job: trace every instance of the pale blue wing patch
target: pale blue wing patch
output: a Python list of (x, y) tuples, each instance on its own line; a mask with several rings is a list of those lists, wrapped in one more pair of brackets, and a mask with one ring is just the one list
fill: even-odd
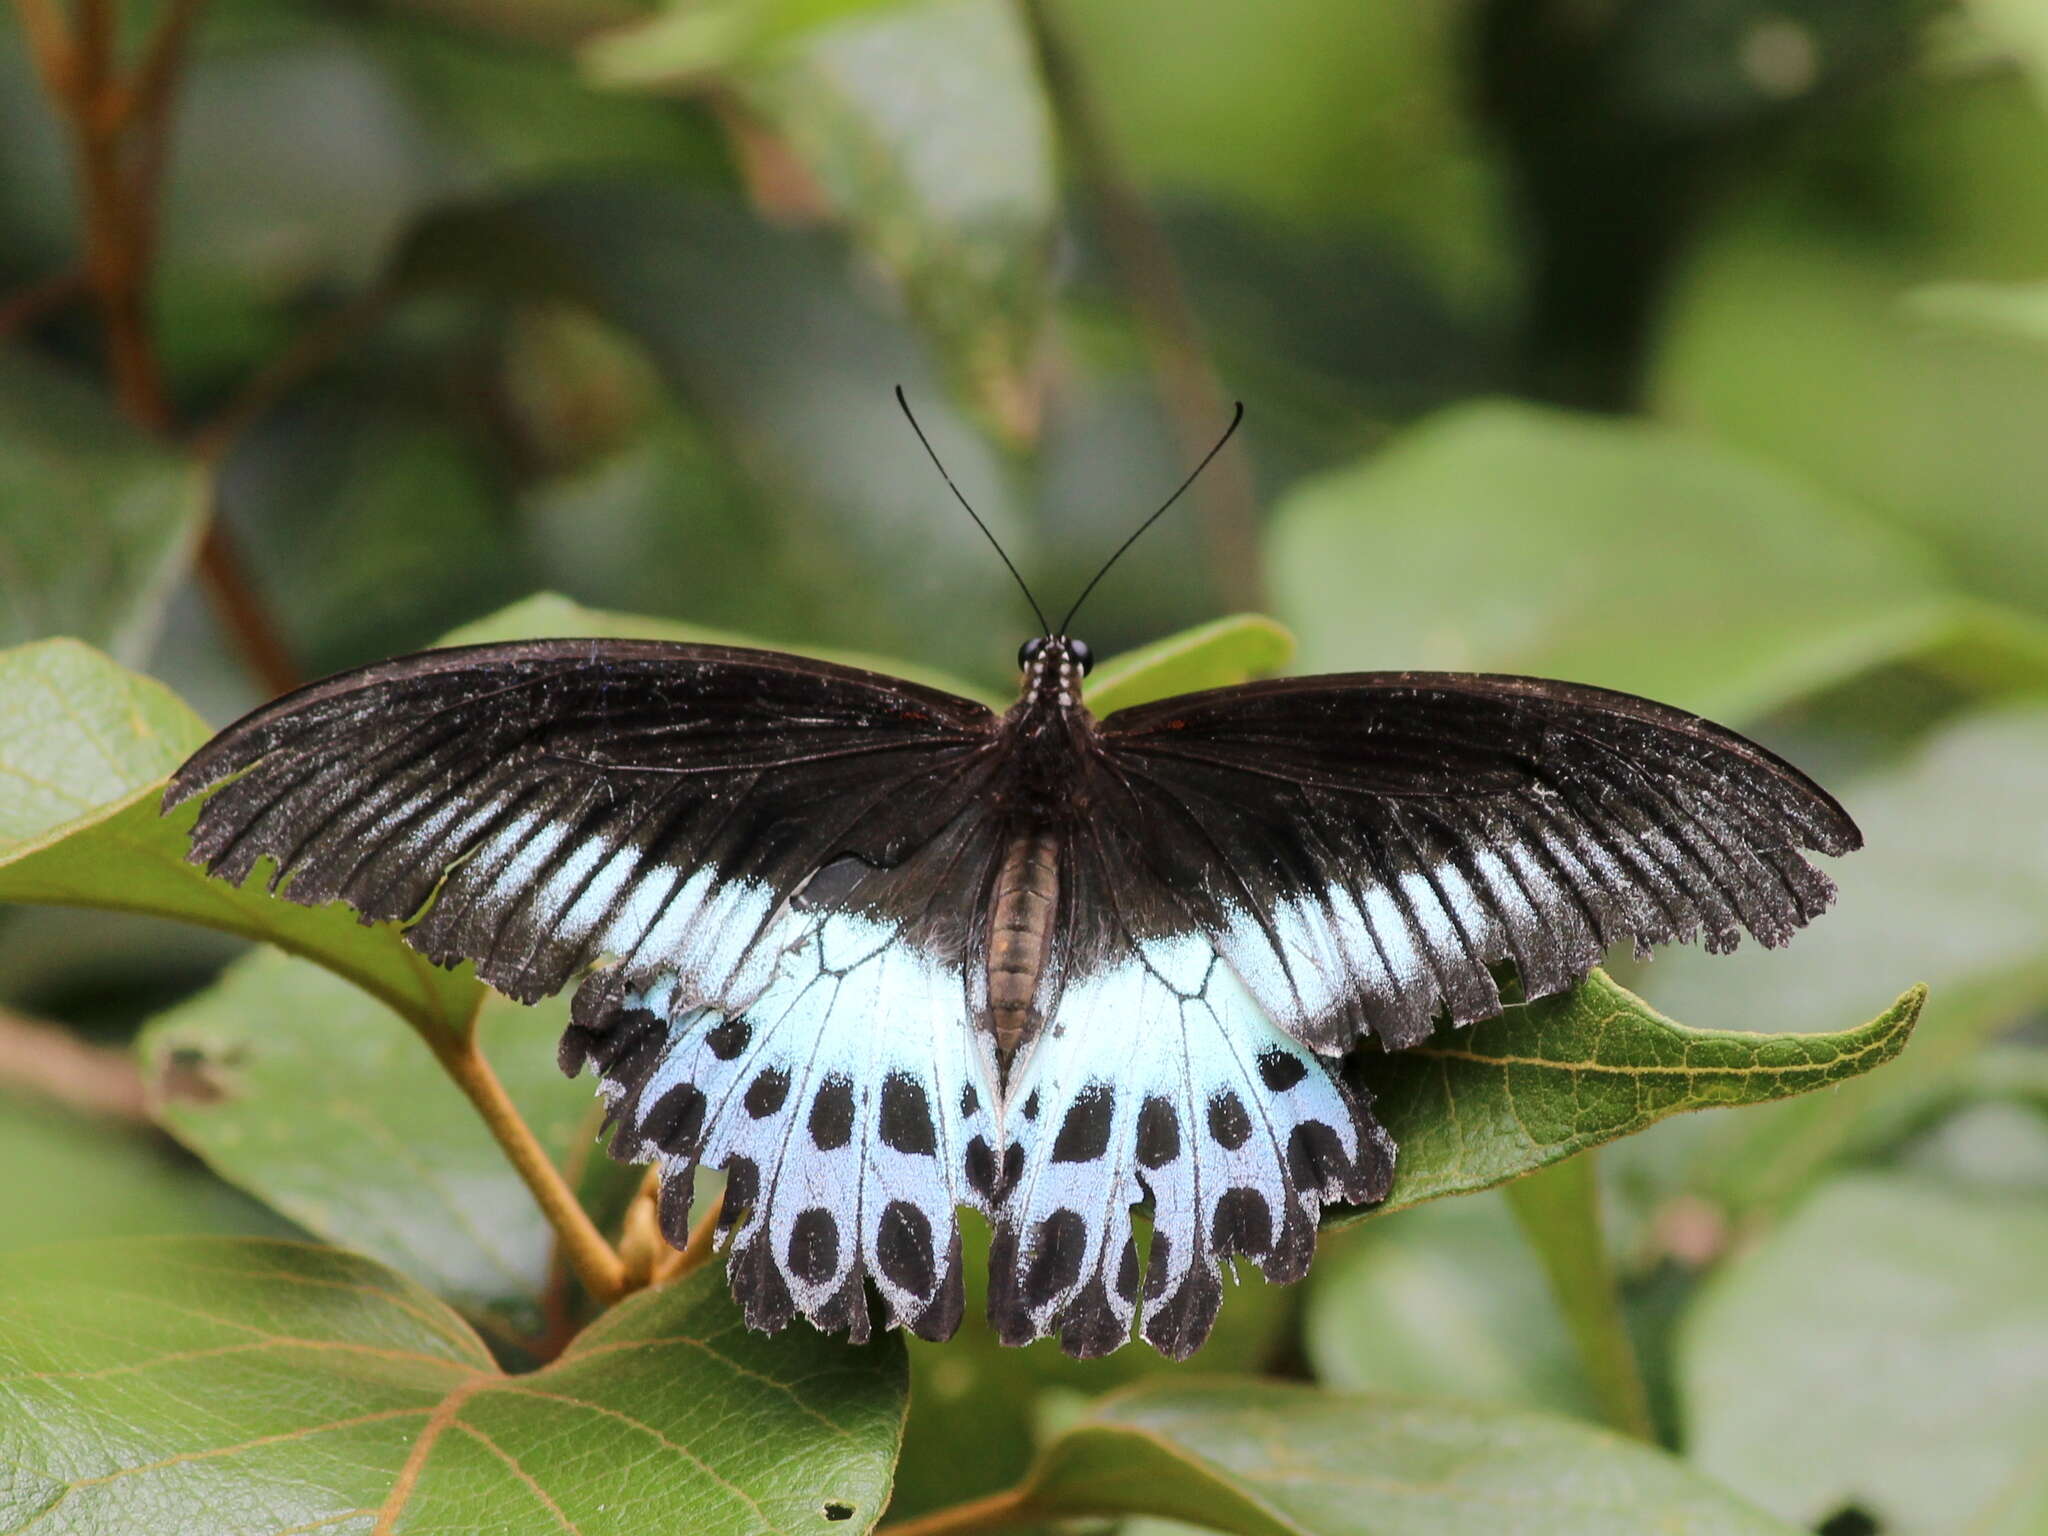
[[(1299, 1279), (1313, 1255), (1316, 1223), (1323, 1203), (1383, 1199), (1391, 1177), (1394, 1148), (1366, 1107), (1323, 1061), (1275, 1026), (1205, 939), (1191, 935), (1140, 942), (1091, 974), (1067, 977), (1050, 1020), (1010, 1084), (1002, 1126), (1014, 1165), (991, 1253), (990, 1315), (1005, 1343), (1056, 1333), (1070, 1354), (1100, 1355), (1127, 1341), (1137, 1318), (1144, 1337), (1173, 1358), (1185, 1358), (1205, 1340), (1221, 1303), (1223, 1264), (1244, 1257), (1276, 1281)], [(1141, 1264), (1131, 1209), (1149, 1198), (1154, 1209), (1150, 1256)]]
[(674, 976), (628, 983), (624, 969), (597, 975), (577, 998), (576, 1021), (564, 1043), (564, 1066), (595, 1060), (615, 1123), (614, 1154), (661, 1165), (664, 1230), (680, 1246), (687, 1234), (692, 1177), (699, 1164), (728, 1173), (724, 1228), (732, 1287), (752, 1326), (772, 1332), (800, 1313), (819, 1326), (865, 1340), (871, 1328), (867, 1288), (871, 1282), (885, 1303), (887, 1322), (933, 1338), (950, 1336), (963, 1308), (956, 1205), (980, 1203), (966, 1173), (977, 1142), (988, 1161), (991, 1101), (974, 1056), (962, 972), (903, 939), (895, 925), (860, 916), (790, 907), (758, 945), (770, 958), (766, 983), (744, 1006), (707, 1007)]

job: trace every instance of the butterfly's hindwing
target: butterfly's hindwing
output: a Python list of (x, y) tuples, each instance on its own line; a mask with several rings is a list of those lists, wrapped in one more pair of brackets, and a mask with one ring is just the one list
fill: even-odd
[(951, 1336), (960, 1318), (963, 1296), (956, 1206), (978, 1201), (965, 1172), (970, 1144), (991, 1137), (990, 1101), (974, 1060), (960, 968), (904, 939), (898, 925), (855, 914), (792, 907), (771, 931), (772, 973), (756, 997), (732, 1011), (691, 1003), (673, 977), (629, 988), (610, 972), (586, 982), (563, 1052), (566, 1069), (594, 1062), (616, 1125), (614, 1152), (662, 1165), (664, 1231), (679, 1246), (687, 1235), (692, 1180), (698, 1165), (727, 1171), (728, 1276), (752, 1326), (772, 1332), (797, 1314), (860, 1341), (870, 1335), (867, 1283), (875, 1285), (893, 1322), (933, 1339)]
[[(1233, 1258), (1249, 1259), (1276, 1282), (1300, 1279), (1312, 1258), (1318, 1214), (1324, 1203), (1383, 1199), (1391, 1177), (1394, 1148), (1364, 1103), (1312, 1053), (1274, 1027), (1205, 938), (1193, 935), (1139, 942), (1066, 978), (1055, 1010), (1008, 1091), (1005, 1132), (1020, 1154), (991, 1251), (991, 1319), (1005, 1343), (1056, 1333), (1069, 1354), (1104, 1354), (1128, 1340), (1136, 1313), (1143, 1336), (1172, 1358), (1186, 1358), (1205, 1340), (1222, 1299), (1222, 1267)], [(1131, 1208), (1149, 1199), (1153, 1210), (1149, 1258), (1141, 1265)]]

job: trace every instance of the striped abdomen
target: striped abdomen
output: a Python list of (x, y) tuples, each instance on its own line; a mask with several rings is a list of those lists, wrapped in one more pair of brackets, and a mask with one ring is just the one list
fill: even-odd
[(1035, 1029), (1033, 1003), (1048, 953), (1059, 896), (1057, 843), (1049, 832), (1019, 835), (1009, 844), (995, 882), (987, 957), (989, 1017), (1000, 1055), (1007, 1059)]

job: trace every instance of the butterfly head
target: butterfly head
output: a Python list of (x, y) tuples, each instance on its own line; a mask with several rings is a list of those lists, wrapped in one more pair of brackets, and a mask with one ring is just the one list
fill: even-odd
[(1086, 642), (1061, 635), (1037, 636), (1023, 643), (1018, 658), (1022, 676), (1021, 706), (1029, 711), (1051, 710), (1072, 711), (1081, 707), (1081, 681), (1094, 667), (1092, 651)]

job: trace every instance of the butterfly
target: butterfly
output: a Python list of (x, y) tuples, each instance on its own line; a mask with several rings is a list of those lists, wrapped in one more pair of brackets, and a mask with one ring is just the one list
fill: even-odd
[[(236, 883), (271, 859), (273, 889), (304, 905), (343, 901), (442, 965), (469, 959), (492, 987), (528, 1003), (579, 980), (559, 1061), (598, 1073), (618, 1157), (660, 1164), (662, 1230), (684, 1243), (697, 1168), (724, 1169), (729, 1284), (750, 1326), (775, 1331), (797, 1316), (862, 1341), (880, 1321), (944, 1340), (963, 1318), (962, 1207), (990, 1220), (988, 1315), (1006, 1344), (1055, 1335), (1070, 1355), (1098, 1356), (1139, 1335), (1173, 1359), (1191, 1355), (1211, 1332), (1234, 1261), (1286, 1282), (1307, 1272), (1323, 1207), (1383, 1200), (1397, 1150), (1338, 1059), (1366, 1041), (1393, 1051), (1502, 1010), (1496, 969), (1510, 961), (1526, 998), (1568, 989), (1615, 944), (1782, 942), (1831, 904), (1835, 887), (1800, 851), (1842, 855), (1862, 842), (1843, 807), (1791, 765), (1739, 735), (1675, 708), (1595, 687), (1513, 676), (1398, 671), (1277, 679), (1162, 699), (1094, 718), (1085, 702), (1090, 648), (1041, 616), (1009, 711), (905, 680), (774, 651), (637, 640), (537, 640), (427, 651), (340, 674), (260, 708), (207, 743), (170, 781), (165, 807), (202, 795), (190, 857)], [(1142, 1254), (1133, 1212), (1149, 1205), (1151, 1234)]]

